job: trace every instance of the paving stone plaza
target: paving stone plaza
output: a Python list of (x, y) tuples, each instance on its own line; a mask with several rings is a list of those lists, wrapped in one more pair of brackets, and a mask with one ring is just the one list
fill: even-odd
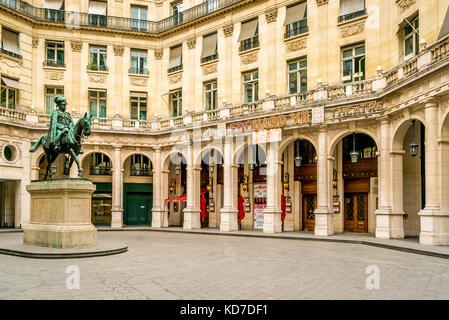
[[(30, 259), (0, 254), (0, 299), (197, 299), (201, 300), (214, 299), (386, 299), (449, 299), (449, 260), (441, 258), (355, 244), (312, 241), (255, 238), (169, 232), (154, 232), (128, 231), (124, 232), (99, 232), (99, 241), (124, 241), (129, 245), (126, 253), (102, 257), (75, 259)], [(379, 272), (378, 289), (367, 289), (367, 279), (371, 274), (365, 272), (377, 267)], [(67, 280), (73, 273), (73, 268), (79, 268), (79, 288), (67, 289)], [(0, 233), (0, 241), (21, 241), (22, 233)]]

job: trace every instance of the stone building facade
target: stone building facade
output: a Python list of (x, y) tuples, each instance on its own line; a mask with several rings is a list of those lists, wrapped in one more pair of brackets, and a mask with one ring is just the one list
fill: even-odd
[[(46, 164), (42, 149), (30, 154), (29, 149), (47, 129), (55, 95), (65, 96), (74, 121), (87, 113), (93, 114), (92, 135), (83, 143), (84, 154), (80, 155), (84, 176), (96, 183), (97, 191), (93, 194), (92, 222), (121, 229), (124, 225), (181, 226), (187, 229), (209, 227), (227, 231), (258, 228), (269, 233), (306, 230), (323, 237), (340, 232), (362, 232), (388, 239), (418, 236), (422, 244), (449, 245), (449, 29), (448, 0), (353, 0), (261, 1), (255, 0), (163, 1), (143, 1), (9, 0), (0, 2), (2, 48), (0, 54), (1, 91), (0, 128), (0, 226), (20, 228), (29, 221), (30, 201), (25, 187), (32, 180), (41, 178)], [(52, 170), (61, 178), (64, 159), (60, 157)], [(71, 176), (76, 177), (76, 168), (72, 168)]]

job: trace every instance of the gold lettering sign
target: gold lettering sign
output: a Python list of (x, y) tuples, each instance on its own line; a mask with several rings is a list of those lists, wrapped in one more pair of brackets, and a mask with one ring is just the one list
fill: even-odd
[(291, 117), (294, 124), (302, 124), (307, 123), (311, 121), (311, 111), (300, 111), (302, 112), (297, 112), (287, 115), (277, 115), (265, 118), (249, 120), (242, 122), (230, 123), (229, 127), (234, 133), (239, 132), (255, 131), (262, 130), (266, 130), (282, 128), (286, 125), (287, 121), (287, 117)]

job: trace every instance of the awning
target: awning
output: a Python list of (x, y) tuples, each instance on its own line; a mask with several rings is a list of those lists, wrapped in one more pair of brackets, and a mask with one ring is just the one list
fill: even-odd
[(107, 2), (95, 1), (91, 1), (89, 2), (89, 6), (88, 13), (91, 14), (102, 15), (106, 15), (107, 9)]
[[(167, 202), (175, 202), (173, 201), (185, 202), (187, 201), (187, 197), (186, 193), (182, 195), (174, 198), (168, 198), (164, 200)], [(208, 191), (203, 189), (202, 191), (201, 189), (201, 196), (208, 192)]]
[(346, 15), (352, 13), (363, 10), (365, 9), (365, 5), (364, 0), (340, 0), (340, 16)]
[(20, 85), (18, 80), (10, 79), (11, 78), (2, 77), (1, 80), (2, 82), (5, 86), (13, 88), (18, 90), (22, 90), (21, 86)]
[(408, 25), (412, 22), (412, 20), (416, 18), (418, 15), (418, 10), (411, 15), (403, 20), (399, 25), (398, 29), (396, 33), (396, 35), (401, 31)]
[(438, 39), (440, 39), (444, 37), (449, 34), (449, 7), (448, 7), (442, 27), (440, 33), (438, 37)]
[(258, 19), (254, 19), (254, 20), (249, 21), (241, 24), (241, 29), (240, 34), (238, 40), (238, 42), (246, 40), (251, 38), (255, 36), (258, 24)]
[(217, 33), (215, 33), (204, 37), (203, 38), (203, 42), (202, 53), (201, 58), (204, 58), (216, 54), (217, 48)]
[(170, 48), (170, 52), (169, 65), (168, 67), (169, 69), (180, 66), (181, 65), (182, 57), (182, 45), (178, 45), (180, 46)]
[(305, 18), (305, 13), (307, 5), (307, 2), (303, 2), (290, 7), (287, 7), (286, 15), (284, 23), (284, 25), (287, 25), (301, 20)]
[(43, 7), (47, 9), (60, 10), (61, 10), (63, 4), (63, 0), (45, 0)]
[(4, 50), (18, 54), (20, 54), (19, 41), (19, 34), (15, 32), (6, 29), (2, 29), (2, 46)]

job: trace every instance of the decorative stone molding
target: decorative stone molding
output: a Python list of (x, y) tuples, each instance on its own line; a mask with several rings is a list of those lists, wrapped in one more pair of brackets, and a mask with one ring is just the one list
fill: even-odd
[(182, 78), (182, 73), (179, 73), (175, 74), (171, 76), (169, 76), (169, 80), (170, 84), (174, 84), (180, 82)]
[(405, 11), (406, 10), (410, 7), (416, 3), (416, 0), (396, 0), (396, 4), (400, 7), (401, 11)]
[(268, 23), (275, 22), (277, 18), (278, 13), (278, 9), (275, 7), (271, 7), (273, 8), (267, 8), (269, 9), (265, 10), (265, 14), (266, 22)]
[[(0, 140), (0, 159), (1, 159), (5, 162), (11, 164), (21, 164), (22, 162), (22, 150), (21, 146), (19, 142), (4, 140)], [(6, 159), (4, 155), (4, 148), (7, 148), (5, 147), (9, 147), (12, 152), (12, 159), (10, 160)]]
[(187, 39), (187, 43), (188, 49), (194, 49), (196, 45), (196, 38), (194, 37), (190, 37), (192, 38)]
[(229, 37), (232, 36), (234, 27), (234, 24), (232, 23), (230, 23), (223, 26), (223, 32), (225, 37)]
[(361, 22), (347, 26), (341, 28), (341, 37), (343, 38), (351, 36), (362, 33), (365, 29), (365, 21), (363, 21)]
[(154, 49), (154, 55), (156, 60), (161, 60), (163, 56), (163, 49)]
[(74, 41), (74, 40), (70, 42), (71, 46), (73, 52), (81, 52), (81, 51), (83, 44), (81, 41)]
[(288, 52), (293, 52), (308, 48), (307, 47), (306, 43), (306, 39), (300, 39), (286, 43), (287, 51)]
[(114, 44), (113, 49), (115, 56), (123, 56), (124, 52), (124, 46), (122, 45), (115, 45)]
[(33, 48), (37, 48), (39, 43), (39, 38), (33, 37), (32, 40), (32, 46)]
[(322, 6), (320, 5), (328, 4), (328, 1), (330, 0), (317, 0), (317, 6)]
[(51, 71), (46, 71), (45, 74), (45, 79), (50, 80), (56, 80), (58, 81), (63, 80), (64, 76), (64, 74), (63, 72)]
[(241, 63), (246, 65), (249, 64), (257, 62), (258, 57), (258, 53), (257, 51), (246, 55), (242, 55), (241, 58)]
[(88, 73), (88, 77), (90, 82), (103, 83), (105, 83), (107, 76), (107, 74), (101, 73)]
[(203, 75), (207, 75), (217, 73), (217, 65), (215, 62), (214, 64), (210, 64), (210, 65), (203, 66), (202, 71), (203, 69)]
[(130, 77), (130, 84), (134, 86), (146, 87), (147, 85), (148, 79), (145, 77)]
[(20, 78), (20, 72), (19, 71), (14, 69), (23, 64), (23, 59), (19, 59), (5, 54), (0, 54), (0, 63), (8, 66), (10, 68), (7, 68), (2, 69), (2, 73), (6, 75), (10, 74), (9, 75), (13, 77)]

